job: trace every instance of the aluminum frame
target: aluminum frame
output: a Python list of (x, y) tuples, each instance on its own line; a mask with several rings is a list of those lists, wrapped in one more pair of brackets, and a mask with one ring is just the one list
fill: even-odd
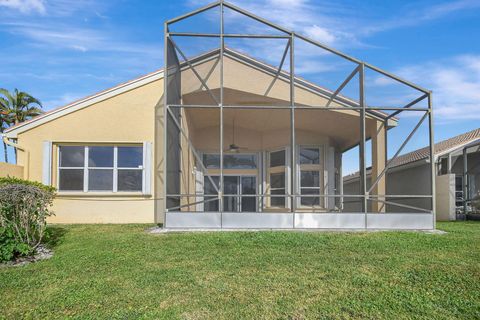
[[(295, 165), (295, 110), (317, 109), (322, 110), (345, 110), (346, 107), (330, 107), (330, 105), (353, 78), (358, 75), (359, 87), (359, 107), (352, 106), (348, 108), (359, 112), (360, 129), (359, 134), (360, 140), (359, 144), (360, 186), (360, 195), (333, 194), (324, 194), (320, 197), (339, 197), (358, 198), (361, 202), (362, 211), (365, 215), (365, 227), (367, 223), (367, 201), (375, 201), (407, 208), (430, 212), (435, 226), (435, 182), (433, 118), (432, 95), (430, 91), (393, 74), (334, 49), (314, 40), (293, 32), (225, 1), (221, 0), (207, 5), (196, 10), (165, 22), (164, 26), (165, 48), (164, 60), (166, 71), (168, 67), (168, 47), (171, 42), (175, 50), (179, 53), (201, 83), (217, 105), (193, 105), (169, 104), (167, 99), (168, 83), (168, 74), (165, 78), (164, 109), (164, 155), (166, 160), (167, 150), (167, 121), (171, 113), (170, 108), (218, 108), (220, 113), (220, 178), (217, 198), (220, 204), (220, 213), (222, 213), (224, 192), (223, 179), (224, 172), (223, 155), (223, 121), (225, 109), (285, 109), (290, 110), (290, 122), (291, 126), (290, 139), (290, 162)], [(268, 94), (280, 75), (288, 52), (290, 63), (290, 71), (288, 76), (290, 84), (290, 104), (286, 106), (224, 106), (224, 72), (225, 38), (264, 39), (287, 39), (288, 41), (276, 72), (272, 81), (264, 94)], [(295, 85), (298, 80), (295, 76), (295, 39), (299, 39), (331, 53), (346, 60), (356, 64), (355, 68), (332, 94), (325, 106), (301, 106), (295, 104)], [(370, 195), (371, 191), (386, 173), (391, 165), (427, 117), (429, 134), (429, 151), (431, 170), (431, 195)], [(384, 125), (390, 119), (403, 112), (424, 112), (423, 116), (419, 122), (404, 141), (393, 157), (385, 160), (385, 167), (368, 190), (365, 155), (366, 133), (366, 114), (373, 111), (395, 111), (384, 118)], [(171, 37), (211, 37), (219, 39), (220, 54), (218, 62), (220, 66), (220, 100), (217, 99), (206, 83), (215, 66), (207, 76), (206, 80), (201, 77), (179, 47)], [(380, 74), (417, 91), (422, 95), (402, 107), (381, 107), (367, 106), (365, 98), (365, 73), (367, 69)], [(220, 8), (220, 33), (170, 32), (169, 26), (178, 22), (216, 7)], [(227, 34), (224, 29), (225, 7), (280, 32), (280, 35), (260, 34)], [(429, 198), (431, 202), (431, 210), (411, 206), (407, 206), (390, 201), (382, 200), (388, 198)], [(290, 175), (290, 188), (285, 195), (280, 196), (291, 199), (291, 211), (295, 213), (296, 198), (302, 196), (296, 192), (296, 170), (292, 164)], [(174, 196), (190, 196), (186, 194), (167, 194), (167, 161), (164, 160), (164, 213), (168, 212), (166, 201), (167, 197)], [(428, 99), (428, 108), (415, 107), (419, 102)], [(178, 128), (191, 145), (190, 140), (176, 120), (175, 123)], [(263, 194), (247, 195), (257, 197), (274, 197), (275, 195)], [(384, 141), (387, 146), (387, 134)], [(207, 196), (196, 193), (195, 196)]]

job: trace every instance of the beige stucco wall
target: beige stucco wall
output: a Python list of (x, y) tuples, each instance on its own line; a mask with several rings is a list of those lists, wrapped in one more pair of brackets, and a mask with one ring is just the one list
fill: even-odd
[[(155, 111), (161, 104), (161, 99), (163, 91), (163, 80), (158, 80), (132, 90), (128, 91), (51, 121), (18, 135), (18, 144), (30, 152), (29, 162), (24, 152), (19, 152), (19, 165), (29, 165), (29, 180), (42, 181), (43, 141), (52, 141), (56, 150), (55, 146), (60, 143), (87, 144), (104, 143), (108, 144), (129, 143), (155, 142)], [(152, 174), (151, 182), (152, 186), (152, 195), (123, 197), (113, 194), (92, 196), (80, 193), (76, 194), (59, 194), (53, 205), (54, 216), (48, 221), (52, 223), (123, 223), (127, 222), (146, 223), (151, 223), (155, 222), (155, 216), (153, 191), (155, 187), (156, 180)], [(56, 185), (56, 157), (52, 159), (53, 185)], [(151, 159), (153, 173), (155, 162)]]
[(15, 165), (3, 162), (0, 162), (0, 177), (10, 177), (23, 178), (23, 174), (24, 170), (23, 166)]
[(436, 219), (439, 221), (452, 221), (456, 220), (455, 205), (455, 174), (446, 174), (435, 177), (436, 194)]

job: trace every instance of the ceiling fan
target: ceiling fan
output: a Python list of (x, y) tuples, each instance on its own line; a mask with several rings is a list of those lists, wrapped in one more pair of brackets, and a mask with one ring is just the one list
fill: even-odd
[(232, 134), (233, 140), (232, 142), (226, 150), (224, 150), (225, 152), (238, 153), (242, 150), (246, 150), (249, 148), (239, 146), (235, 144), (235, 118), (233, 118), (232, 125)]

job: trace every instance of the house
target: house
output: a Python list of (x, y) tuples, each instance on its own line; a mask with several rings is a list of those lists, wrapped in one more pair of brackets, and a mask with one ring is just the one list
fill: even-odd
[[(456, 220), (458, 212), (468, 212), (472, 210), (471, 201), (480, 197), (480, 128), (436, 143), (434, 160), (436, 171), (436, 212), (437, 220), (444, 221)], [(402, 155), (394, 159), (386, 176), (387, 194), (400, 194), (404, 192), (412, 192), (416, 194), (428, 194), (430, 190), (427, 179), (430, 173), (428, 146)], [(344, 193), (354, 193), (357, 188), (359, 177), (357, 173), (343, 177)], [(397, 202), (410, 206), (426, 206), (425, 199), (404, 198)], [(404, 211), (417, 212), (412, 208), (402, 208), (391, 206), (388, 211)], [(348, 204), (347, 210), (355, 210), (355, 205), (358, 209), (358, 204)], [(367, 174), (367, 186), (371, 181), (369, 172)], [(413, 179), (417, 182), (412, 184)]]
[[(54, 205), (55, 216), (49, 222), (65, 223), (162, 223), (169, 228), (336, 228), (359, 229), (433, 229), (435, 221), (434, 194), (422, 195), (432, 205), (419, 213), (389, 212), (385, 208), (386, 136), (388, 130), (396, 130), (399, 122), (396, 116), (402, 112), (420, 112), (428, 122), (431, 140), (432, 111), (430, 91), (373, 66), (276, 25), (224, 1), (219, 1), (165, 23), (165, 68), (54, 110), (6, 130), (4, 140), (18, 149), (18, 165), (23, 167), (25, 178), (56, 186), (59, 190)], [(295, 71), (296, 43), (324, 51), (320, 57), (330, 54), (353, 67), (334, 89), (298, 76)], [(366, 70), (388, 78), (416, 92), (420, 97), (403, 106), (379, 107), (368, 105), (365, 100), (365, 74)], [(348, 197), (357, 199), (361, 203), (359, 211), (345, 211), (342, 190), (342, 154), (356, 145), (360, 148), (361, 180), (365, 182), (359, 194)], [(287, 41), (279, 66), (274, 66), (225, 44), (226, 39), (262, 39)], [(220, 31), (206, 33), (174, 31), (173, 25), (212, 10), (217, 10)], [(276, 33), (233, 33), (225, 30), (228, 9)], [(179, 39), (217, 39), (219, 46), (192, 57), (185, 54)], [(372, 174), (378, 181), (366, 192), (366, 142), (371, 143)], [(352, 80), (358, 84), (358, 98), (343, 95), (343, 91)], [(427, 102), (426, 108), (417, 105)]]

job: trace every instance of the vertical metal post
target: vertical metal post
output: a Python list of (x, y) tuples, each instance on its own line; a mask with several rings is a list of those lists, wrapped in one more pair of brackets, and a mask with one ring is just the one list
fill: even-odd
[(219, 180), (220, 185), (219, 194), (219, 209), (221, 217), (221, 225), (223, 228), (223, 205), (224, 183), (224, 166), (223, 143), (224, 134), (223, 129), (224, 125), (223, 121), (224, 121), (223, 107), (224, 103), (224, 5), (223, 0), (220, 3), (220, 106), (219, 104), (220, 112), (220, 176)]
[(434, 230), (436, 227), (436, 192), (435, 179), (436, 175), (435, 168), (435, 162), (434, 139), (434, 131), (433, 116), (432, 99), (432, 95), (429, 91), (428, 98), (428, 103), (429, 135), (429, 151), (430, 155), (431, 187), (431, 195), (432, 195), (431, 199), (432, 219), (433, 219), (432, 224)]
[(464, 148), (463, 151), (463, 201), (463, 208), (465, 216), (465, 220), (468, 208), (467, 202), (468, 198), (468, 155), (467, 148)]
[(291, 167), (291, 206), (291, 211), (293, 214), (293, 228), (295, 225), (295, 216), (296, 202), (297, 198), (295, 195), (297, 191), (296, 182), (296, 166), (295, 133), (295, 87), (294, 50), (294, 41), (295, 35), (292, 31), (290, 41), (290, 93), (291, 115)]
[(168, 24), (166, 21), (164, 24), (164, 97), (164, 103), (163, 124), (164, 128), (163, 133), (163, 184), (164, 182), (163, 191), (163, 224), (166, 229), (167, 226), (166, 216), (167, 210), (167, 167), (167, 137), (168, 129), (167, 131), (168, 108), (168, 102), (167, 98), (168, 86)]
[(385, 157), (385, 161), (384, 165), (386, 166), (388, 162), (388, 128), (388, 121), (389, 121), (388, 119), (384, 121), (384, 125), (385, 135), (384, 141)]
[(366, 135), (366, 113), (365, 106), (366, 108), (364, 87), (365, 73), (365, 66), (362, 62), (359, 67), (359, 100), (361, 109), (360, 112), (360, 130), (361, 140), (359, 146), (359, 159), (360, 183), (361, 205), (362, 212), (365, 214), (365, 229), (367, 226), (367, 200), (366, 171), (365, 151)]

